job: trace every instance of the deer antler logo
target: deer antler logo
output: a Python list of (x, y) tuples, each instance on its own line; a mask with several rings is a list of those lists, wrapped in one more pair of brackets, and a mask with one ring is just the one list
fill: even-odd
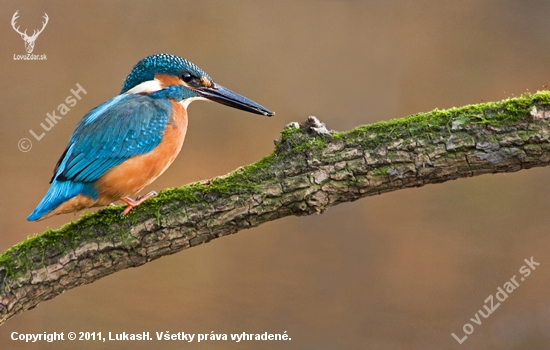
[(34, 30), (32, 35), (30, 36), (29, 37), (26, 33), (26, 29), (25, 32), (23, 32), (19, 31), (19, 27), (20, 26), (16, 27), (16, 21), (19, 16), (18, 15), (18, 11), (16, 11), (16, 12), (13, 16), (11, 22), (12, 26), (17, 33), (21, 35), (21, 36), (25, 42), (25, 46), (27, 53), (31, 54), (34, 48), (35, 42), (40, 33), (44, 30), (47, 24), (49, 19), (47, 14), (46, 14), (42, 17), (46, 20), (43, 23), (43, 27), (39, 30)]

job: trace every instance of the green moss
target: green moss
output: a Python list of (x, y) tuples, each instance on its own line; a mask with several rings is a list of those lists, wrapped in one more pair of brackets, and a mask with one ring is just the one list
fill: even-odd
[(453, 125), (463, 127), (469, 124), (483, 124), (498, 127), (505, 127), (515, 123), (524, 118), (530, 118), (529, 112), (533, 105), (542, 106), (550, 106), (550, 91), (542, 91), (535, 94), (526, 94), (520, 97), (507, 99), (499, 102), (491, 102), (465, 106), (458, 108), (454, 107), (446, 110), (435, 110), (425, 113), (420, 113), (403, 118), (379, 122), (374, 124), (362, 126), (345, 133), (338, 134), (338, 137), (351, 138), (359, 138), (365, 147), (376, 147), (376, 145), (400, 138), (411, 136), (429, 137), (430, 133), (438, 133), (445, 129), (449, 130)]
[[(338, 132), (328, 136), (304, 134), (301, 128), (285, 128), (281, 133), (279, 144), (273, 153), (253, 164), (245, 166), (225, 176), (172, 189), (163, 190), (156, 196), (134, 209), (124, 218), (119, 217), (123, 206), (108, 207), (94, 214), (83, 214), (80, 220), (69, 223), (56, 230), (49, 230), (41, 234), (33, 236), (0, 254), (0, 266), (6, 270), (8, 276), (13, 277), (24, 274), (35, 261), (30, 261), (30, 256), (41, 256), (41, 263), (48, 258), (77, 247), (80, 243), (90, 241), (115, 241), (131, 243), (134, 239), (129, 233), (130, 225), (146, 217), (155, 217), (157, 224), (161, 223), (160, 205), (176, 200), (184, 205), (195, 205), (208, 202), (209, 195), (227, 195), (254, 192), (262, 182), (273, 177), (276, 166), (286, 159), (308, 152), (314, 152), (325, 147), (332, 140), (345, 140), (359, 143), (365, 147), (374, 149), (379, 145), (410, 136), (429, 139), (433, 133), (448, 132), (454, 127), (465, 128), (472, 124), (483, 124), (498, 127), (505, 127), (525, 118), (531, 118), (529, 112), (533, 106), (550, 106), (550, 91), (544, 91), (496, 102), (492, 102), (415, 114), (405, 118), (379, 122), (371, 125), (362, 126), (347, 132)], [(378, 168), (372, 172), (376, 176), (387, 176), (390, 166)], [(528, 131), (519, 131), (519, 136), (529, 138)]]
[(129, 235), (124, 231), (117, 231), (105, 229), (114, 224), (120, 222), (120, 208), (108, 207), (95, 214), (83, 213), (79, 221), (68, 223), (56, 230), (49, 229), (43, 233), (32, 236), (17, 244), (0, 254), (0, 266), (6, 270), (8, 276), (13, 277), (23, 274), (35, 261), (30, 261), (31, 257), (35, 257), (40, 256), (43, 263), (47, 258), (66, 253), (67, 251), (78, 247), (79, 243), (85, 241), (94, 241), (98, 242), (102, 241), (125, 240)]
[(281, 132), (281, 138), (280, 140), (282, 141), (290, 139), (295, 135), (303, 133), (300, 127), (290, 127), (286, 126)]
[(317, 136), (315, 137), (309, 138), (301, 142), (294, 145), (294, 146), (289, 153), (294, 154), (305, 152), (303, 151), (317, 150), (321, 149), (327, 146), (328, 142), (327, 138), (322, 136)]
[(457, 152), (456, 151), (458, 150), (452, 150), (454, 151), (450, 151), (445, 154), (445, 158), (452, 159), (464, 158), (465, 157), (463, 153)]
[(372, 175), (377, 176), (387, 176), (388, 174), (388, 172), (391, 168), (391, 166), (383, 166), (385, 167), (380, 167), (375, 169), (372, 171)]

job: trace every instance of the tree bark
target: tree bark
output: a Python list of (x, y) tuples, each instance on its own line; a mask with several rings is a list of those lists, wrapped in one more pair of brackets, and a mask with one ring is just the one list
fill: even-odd
[(273, 220), (291, 215), (307, 215), (321, 213), (333, 205), (391, 191), (490, 173), (511, 172), (550, 164), (550, 92), (545, 91), (495, 103), (487, 103), (419, 114), (400, 119), (360, 127), (344, 133), (329, 132), (316, 118), (311, 117), (302, 124), (292, 123), (285, 127), (272, 154), (256, 163), (236, 170), (225, 176), (165, 191), (134, 209), (126, 217), (119, 217), (123, 207), (108, 207), (94, 214), (84, 214), (82, 218), (57, 230), (50, 230), (21, 242), (0, 255), (0, 323), (69, 289), (91, 282), (120, 270), (142, 265), (152, 260)]

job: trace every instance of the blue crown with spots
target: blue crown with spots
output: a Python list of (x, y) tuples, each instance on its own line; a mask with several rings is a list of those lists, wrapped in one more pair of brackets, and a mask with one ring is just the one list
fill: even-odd
[(200, 77), (205, 76), (210, 78), (204, 71), (191, 62), (181, 57), (169, 54), (156, 54), (143, 59), (136, 64), (124, 82), (121, 94), (126, 92), (132, 88), (146, 81), (149, 81), (154, 79), (155, 74), (167, 74), (177, 76), (181, 76), (184, 72), (188, 72), (195, 76)]

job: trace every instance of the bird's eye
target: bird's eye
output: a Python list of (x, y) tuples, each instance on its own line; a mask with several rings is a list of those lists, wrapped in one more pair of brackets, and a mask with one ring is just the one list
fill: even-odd
[(187, 83), (190, 83), (193, 79), (194, 78), (190, 73), (186, 72), (182, 74), (182, 80)]

